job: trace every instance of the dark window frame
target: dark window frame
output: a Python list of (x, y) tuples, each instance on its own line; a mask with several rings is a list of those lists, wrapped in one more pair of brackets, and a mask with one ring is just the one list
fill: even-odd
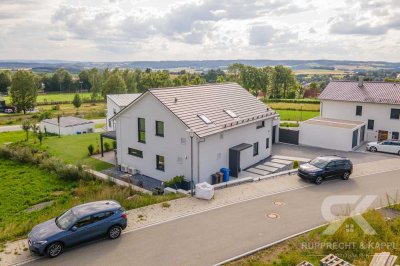
[[(146, 137), (145, 122), (145, 118), (138, 118), (138, 142), (142, 143), (146, 143)], [(144, 127), (142, 130), (141, 126), (141, 122), (139, 121), (142, 121), (143, 119), (143, 127)], [(143, 136), (143, 140), (142, 137), (142, 135)], [(142, 134), (143, 132), (143, 135)]]
[(369, 130), (374, 130), (374, 120), (370, 119), (368, 119), (367, 128)]
[[(395, 131), (393, 132), (392, 133), (392, 139), (394, 139), (398, 140), (400, 136), (400, 133)], [(397, 135), (397, 138), (394, 137), (394, 135)]]
[(259, 142), (255, 142), (253, 145), (253, 157), (259, 155)]
[[(162, 121), (155, 121), (156, 132), (156, 136), (163, 137), (164, 137), (165, 133), (164, 122)], [(162, 133), (161, 133), (157, 130), (159, 129), (158, 124), (161, 123), (162, 125)]]
[[(165, 156), (160, 155), (156, 155), (156, 168), (157, 170), (162, 171), (164, 172), (165, 170)], [(161, 156), (163, 158), (163, 162), (161, 164), (161, 159), (160, 161)]]
[(363, 106), (356, 106), (356, 116), (362, 116)]
[(400, 109), (392, 108), (391, 107), (390, 119), (392, 119), (399, 120), (400, 118)]
[[(265, 120), (261, 120), (263, 121), (257, 121), (256, 124), (256, 129), (264, 128), (265, 126)], [(258, 125), (259, 122), (261, 122), (261, 125)]]
[(270, 145), (269, 146), (270, 140), (270, 138), (266, 138), (266, 149), (269, 149)]
[(143, 158), (143, 152), (144, 151), (133, 148), (128, 147), (128, 154), (132, 156), (138, 157), (139, 158)]

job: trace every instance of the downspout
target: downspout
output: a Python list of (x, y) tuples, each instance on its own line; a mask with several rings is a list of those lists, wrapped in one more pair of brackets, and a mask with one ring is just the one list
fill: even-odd
[(199, 138), (197, 142), (197, 162), (198, 160), (197, 165), (197, 175), (198, 183), (200, 183), (200, 143), (205, 142), (205, 138)]

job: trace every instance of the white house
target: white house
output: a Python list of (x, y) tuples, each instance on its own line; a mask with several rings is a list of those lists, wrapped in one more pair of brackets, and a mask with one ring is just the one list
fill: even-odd
[[(304, 145), (308, 145), (345, 150), (352, 150), (361, 144), (365, 141), (379, 141), (389, 139), (399, 139), (400, 125), (400, 83), (386, 82), (365, 82), (361, 79), (358, 81), (331, 81), (319, 97), (320, 101), (320, 117), (301, 123), (299, 143)], [(315, 120), (326, 120), (324, 124), (319, 123), (315, 123)], [(334, 145), (332, 144), (342, 142), (342, 145)], [(331, 123), (326, 123), (329, 119)]]
[(88, 120), (70, 116), (66, 117), (60, 117), (60, 123), (58, 123), (58, 118), (46, 119), (40, 122), (40, 128), (42, 132), (65, 135), (69, 135), (80, 134), (90, 133), (94, 132), (95, 127), (93, 122)]
[(115, 126), (113, 122), (110, 119), (142, 94), (138, 93), (136, 94), (121, 94), (107, 95), (107, 116), (106, 120), (107, 126), (107, 131), (113, 131), (115, 130)]
[[(148, 90), (111, 119), (116, 122), (117, 154), (117, 163), (125, 170), (130, 168), (130, 172), (138, 171), (142, 174), (164, 181), (179, 175), (184, 175), (186, 180), (190, 180), (192, 170), (194, 182), (211, 182), (211, 175), (219, 171), (221, 167), (230, 168), (232, 177), (237, 177), (242, 170), (270, 156), (272, 144), (277, 139), (279, 120), (278, 114), (269, 108), (236, 83), (225, 83), (221, 84), (211, 84), (188, 87), (162, 88)], [(191, 153), (193, 157), (193, 167), (191, 167)]]

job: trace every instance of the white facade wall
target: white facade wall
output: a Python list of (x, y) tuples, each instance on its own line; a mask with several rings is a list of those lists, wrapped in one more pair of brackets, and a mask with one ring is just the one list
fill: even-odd
[(107, 121), (106, 119), (107, 127), (107, 131), (114, 131), (115, 129), (115, 123), (112, 121), (109, 120), (117, 113), (121, 110), (121, 107), (119, 106), (113, 101), (108, 97), (107, 98)]
[(352, 151), (353, 131), (358, 129), (358, 141), (357, 146), (360, 145), (361, 133), (361, 126), (352, 129), (350, 128), (344, 128), (304, 123), (300, 123), (299, 145), (304, 145), (336, 150), (347, 151)]
[(45, 128), (46, 128), (46, 132), (54, 134), (59, 134), (59, 129), (61, 135), (74, 135), (79, 133), (77, 132), (83, 133), (83, 132), (87, 133), (91, 133), (94, 132), (94, 127), (95, 129), (94, 123), (80, 125), (68, 127), (60, 127), (60, 130), (58, 126), (58, 125), (51, 124), (43, 122), (40, 123), (40, 128), (42, 132), (45, 132)]
[[(369, 119), (374, 120), (374, 130), (368, 130), (366, 126), (366, 141), (378, 141), (378, 131), (380, 130), (389, 131), (389, 138), (391, 138), (392, 132), (400, 132), (400, 120), (394, 119), (390, 119), (391, 108), (400, 109), (399, 105), (380, 104), (368, 103), (347, 102), (341, 101), (321, 100), (321, 116), (326, 118), (345, 119), (343, 120), (361, 121), (367, 123)], [(362, 116), (356, 116), (356, 106), (362, 106)]]
[[(263, 128), (256, 129), (256, 123), (251, 124), (226, 131), (220, 134), (213, 135), (206, 138), (204, 143), (200, 143), (200, 175), (202, 180), (211, 183), (211, 175), (219, 171), (221, 167), (229, 168), (229, 149), (240, 144), (245, 143), (253, 145), (254, 143), (258, 142), (258, 150), (259, 152), (257, 156), (253, 156), (253, 146), (240, 152), (240, 167), (242, 171), (246, 168), (266, 158), (271, 155), (272, 139), (272, 119), (267, 119)], [(267, 137), (269, 140), (269, 148), (266, 150), (266, 145)]]
[[(190, 138), (185, 125), (172, 113), (150, 94), (147, 94), (131, 108), (119, 116), (116, 120), (117, 142), (117, 156), (118, 164), (138, 169), (140, 173), (166, 182), (177, 175), (184, 175), (186, 180), (189, 180), (191, 175), (190, 158), (191, 149), (190, 144)], [(252, 147), (241, 152), (241, 168), (243, 169), (269, 156), (271, 152), (272, 140), (272, 119), (265, 121), (265, 127), (257, 129), (255, 123), (229, 130), (221, 134), (216, 134), (200, 140), (195, 136), (193, 140), (193, 175), (195, 183), (205, 181), (211, 183), (211, 175), (224, 167), (229, 168), (229, 148), (244, 143), (252, 144), (259, 141), (259, 155), (254, 157)], [(138, 142), (138, 118), (145, 118), (146, 144)], [(156, 170), (156, 155), (161, 155), (165, 157), (165, 171)], [(164, 121), (164, 137), (156, 136), (156, 121)], [(143, 158), (136, 157), (128, 154), (128, 147), (143, 151)], [(266, 149), (266, 141), (268, 137), (270, 142), (269, 149)]]

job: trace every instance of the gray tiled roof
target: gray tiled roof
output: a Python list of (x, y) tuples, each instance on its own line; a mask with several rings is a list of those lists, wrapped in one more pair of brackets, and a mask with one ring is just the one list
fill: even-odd
[(362, 102), (370, 103), (393, 104), (400, 104), (400, 83), (388, 82), (363, 82), (363, 86), (359, 87), (357, 81), (331, 81), (327, 86), (322, 92), (319, 97), (320, 100), (335, 100), (339, 101)]
[[(199, 137), (203, 137), (224, 131), (232, 128), (237, 127), (270, 117), (278, 116), (275, 111), (269, 108), (246, 90), (236, 83), (223, 83), (221, 84), (208, 84), (196, 86), (155, 89), (150, 89), (149, 92), (154, 96), (184, 123), (187, 127), (192, 129)], [(207, 125), (203, 120), (198, 117), (203, 114), (213, 122)], [(223, 110), (231, 110), (238, 116), (234, 119)]]
[(122, 107), (124, 107), (128, 105), (136, 99), (142, 94), (139, 93), (135, 93), (137, 94), (119, 94), (107, 95), (108, 99), (109, 98), (119, 106)]
[[(92, 121), (79, 118), (70, 116), (66, 117), (60, 117), (60, 126), (63, 127), (70, 127), (80, 125), (88, 124), (93, 123)], [(58, 125), (58, 120), (57, 118), (53, 118), (51, 119), (46, 119), (41, 122), (51, 124), (55, 125)]]

